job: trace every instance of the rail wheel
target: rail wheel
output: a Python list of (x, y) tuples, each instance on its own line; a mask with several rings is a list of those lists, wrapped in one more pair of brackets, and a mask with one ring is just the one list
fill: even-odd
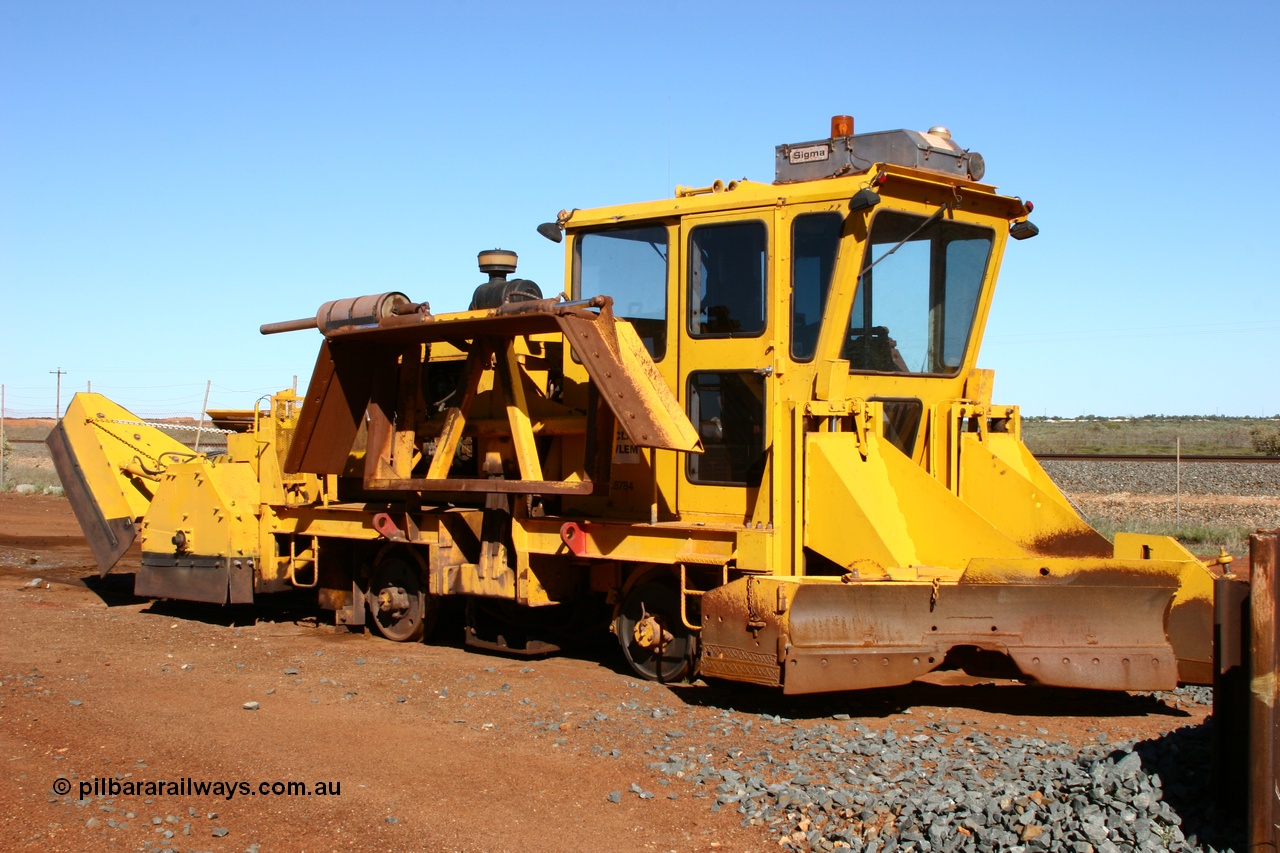
[(694, 640), (690, 631), (681, 623), (678, 591), (669, 585), (658, 581), (645, 581), (632, 588), (625, 597), (617, 623), (617, 634), (625, 657), (634, 671), (644, 678), (664, 683), (677, 682), (693, 674)]
[(421, 640), (434, 624), (436, 613), (436, 603), (423, 587), (420, 571), (417, 564), (398, 555), (387, 557), (380, 561), (370, 582), (368, 600), (373, 621), (379, 633), (388, 639), (399, 642), (415, 642)]

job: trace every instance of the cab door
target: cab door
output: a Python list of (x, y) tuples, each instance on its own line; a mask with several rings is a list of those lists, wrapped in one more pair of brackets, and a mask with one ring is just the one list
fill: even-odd
[(770, 415), (775, 353), (776, 311), (772, 310), (774, 210), (770, 209), (685, 217), (680, 224), (680, 282), (677, 337), (679, 353), (677, 394), (702, 440), (705, 453), (683, 455), (677, 477), (678, 512), (681, 518), (766, 527), (772, 524)]
[[(676, 328), (679, 257), (678, 228), (671, 222), (653, 220), (585, 231), (572, 237), (571, 291), (575, 299), (601, 294), (613, 297), (615, 315), (633, 326), (649, 353), (660, 375), (673, 390), (678, 387), (678, 346), (672, 330)], [(634, 447), (620, 426), (615, 433), (610, 482), (610, 495), (605, 506), (592, 506), (592, 511), (608, 516), (655, 522), (675, 517), (677, 455), (673, 452)], [(572, 353), (566, 353), (566, 370), (586, 380)], [(573, 401), (575, 405), (586, 407), (586, 398)]]

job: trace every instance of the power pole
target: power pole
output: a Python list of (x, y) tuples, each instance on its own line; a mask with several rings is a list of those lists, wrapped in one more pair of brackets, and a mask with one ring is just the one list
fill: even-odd
[(200, 417), (197, 429), (194, 447), (194, 449), (198, 454), (199, 450), (201, 436), (211, 385), (211, 380), (207, 380), (206, 389), (200, 413)]
[(66, 375), (67, 372), (60, 369), (59, 367), (56, 371), (50, 371), (51, 374), (56, 374), (57, 380), (57, 390), (55, 416), (56, 419), (61, 417), (60, 392), (60, 380), (62, 375)]

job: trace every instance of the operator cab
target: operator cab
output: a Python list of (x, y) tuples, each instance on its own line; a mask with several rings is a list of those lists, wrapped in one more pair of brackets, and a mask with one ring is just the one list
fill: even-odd
[[(676, 199), (562, 214), (559, 223), (570, 238), (570, 291), (575, 299), (609, 294), (617, 316), (630, 321), (699, 434), (706, 451), (680, 459), (678, 513), (672, 491), (658, 486), (660, 514), (725, 513), (767, 526), (787, 483), (770, 482), (788, 425), (776, 419), (813, 399), (835, 369), (846, 376), (837, 389), (848, 397), (880, 405), (882, 437), (925, 467), (929, 411), (942, 401), (962, 399), (974, 364), (1008, 223), (1033, 234), (1023, 202), (994, 194), (994, 188), (978, 183), (986, 170), (982, 157), (957, 145), (944, 127), (853, 135), (850, 117), (833, 118), (831, 138), (777, 147), (774, 183), (741, 181), (696, 188), (676, 187)], [(614, 492), (635, 490), (647, 497), (655, 490), (642, 481), (664, 476), (628, 448), (615, 455)]]

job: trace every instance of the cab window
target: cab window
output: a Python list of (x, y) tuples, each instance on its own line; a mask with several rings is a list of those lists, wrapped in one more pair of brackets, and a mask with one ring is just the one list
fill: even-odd
[(759, 486), (765, 463), (764, 440), (764, 380), (761, 375), (746, 371), (699, 371), (690, 374), (688, 381), (688, 410), (690, 419), (697, 429), (705, 452), (685, 454), (688, 480), (693, 483), (726, 485)]
[(576, 240), (575, 298), (605, 295), (614, 298), (614, 315), (631, 322), (653, 359), (658, 362), (664, 358), (667, 342), (667, 267), (669, 255), (667, 229), (661, 225), (584, 233)]
[(894, 398), (870, 397), (869, 401), (882, 403), (882, 436), (909, 458), (913, 455), (919, 429), (923, 416), (923, 402), (915, 398)]
[(689, 246), (689, 305), (688, 332), (694, 338), (725, 337), (752, 337), (762, 334), (766, 325), (766, 285), (767, 229), (762, 221), (700, 225), (691, 231)]
[(836, 213), (819, 213), (799, 216), (794, 221), (792, 231), (792, 290), (791, 353), (794, 360), (804, 362), (813, 358), (835, 264), (844, 217)]
[(990, 229), (940, 218), (928, 218), (885, 210), (874, 218), (842, 352), (851, 370), (920, 374), (953, 375), (959, 371), (969, 340), (994, 237)]

